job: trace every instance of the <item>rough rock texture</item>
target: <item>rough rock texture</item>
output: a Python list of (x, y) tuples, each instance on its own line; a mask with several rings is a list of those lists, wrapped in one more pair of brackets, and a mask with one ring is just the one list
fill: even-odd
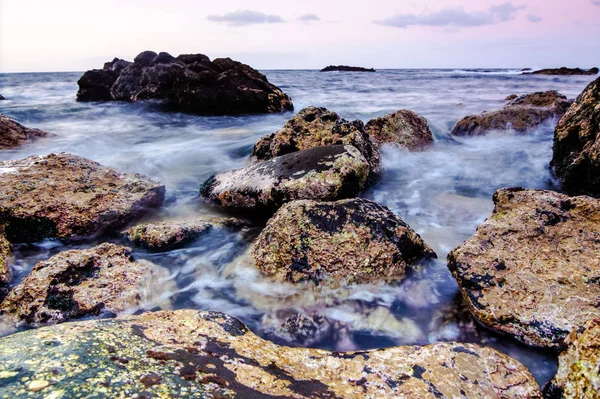
[(365, 128), (369, 135), (380, 143), (390, 143), (412, 151), (419, 150), (423, 150), (433, 143), (433, 135), (425, 119), (412, 111), (408, 110), (400, 110), (391, 114), (371, 120), (366, 124)]
[(326, 203), (311, 201), (297, 201), (284, 205), (270, 220), (255, 242), (251, 253), (259, 270), (280, 280), (295, 282), (308, 280), (343, 279), (349, 282), (363, 282), (385, 280), (398, 280), (405, 277), (407, 266), (424, 257), (435, 257), (433, 250), (425, 244), (419, 235), (387, 208), (369, 200), (357, 198)]
[(550, 166), (554, 173), (562, 182), (564, 190), (571, 194), (587, 194), (600, 197), (600, 77), (588, 86), (576, 100), (559, 122), (555, 130), (553, 150), (553, 156)]
[(49, 133), (38, 129), (26, 127), (10, 117), (0, 114), (0, 150), (18, 147), (24, 144), (30, 143), (39, 138), (46, 137), (50, 134)]
[(240, 322), (221, 313), (182, 310), (174, 312), (158, 312), (112, 320), (99, 320), (65, 324), (20, 333), (0, 339), (0, 382), (3, 388), (0, 397), (14, 399), (35, 397), (74, 398), (160, 397), (165, 398), (316, 398), (341, 399), (408, 398), (439, 399), (466, 398), (541, 399), (541, 394), (534, 379), (521, 363), (495, 350), (471, 344), (442, 343), (420, 347), (397, 347), (371, 351), (340, 353), (314, 349), (281, 347), (257, 337)]
[(458, 136), (466, 136), (483, 135), (493, 130), (501, 130), (512, 129), (519, 133), (524, 133), (528, 130), (537, 126), (552, 118), (560, 118), (567, 110), (571, 103), (566, 97), (555, 91), (549, 91), (545, 92), (538, 92), (518, 97), (507, 104), (502, 109), (491, 112), (485, 112), (479, 115), (468, 116), (459, 121), (452, 130), (452, 134)]
[(65, 153), (42, 156), (31, 156), (22, 160), (0, 162), (0, 221), (6, 224), (5, 233), (10, 242), (30, 242), (52, 237), (65, 238), (76, 238), (93, 236), (120, 227), (151, 209), (160, 206), (165, 196), (164, 186), (140, 174), (121, 174), (90, 160)]
[(299, 199), (308, 199), (328, 201), (355, 196), (365, 185), (370, 169), (368, 162), (356, 148), (350, 145), (333, 145), (319, 147), (284, 155), (241, 169), (217, 174), (206, 181), (200, 191), (201, 195), (214, 204), (233, 211), (251, 211), (272, 213), (284, 203)]
[(249, 66), (227, 58), (211, 60), (203, 54), (186, 54), (175, 57), (163, 52), (157, 54), (151, 51), (146, 51), (139, 54), (132, 63), (116, 58), (111, 62), (105, 64), (104, 69), (87, 71), (78, 81), (79, 89), (77, 96), (77, 101), (134, 101), (152, 99), (163, 100), (170, 109), (202, 115), (215, 115), (282, 112), (293, 109), (291, 99), (277, 87), (271, 84), (264, 75)]
[(548, 69), (544, 69), (531, 72), (531, 74), (538, 75), (595, 75), (599, 73), (599, 68), (595, 67), (588, 70), (584, 70), (579, 68), (572, 68), (560, 67), (562, 68)]
[(567, 348), (559, 357), (559, 368), (553, 380), (546, 386), (545, 397), (549, 399), (600, 399), (600, 319), (594, 319), (589, 321), (583, 326), (572, 331), (565, 341)]
[(558, 348), (572, 329), (582, 325), (591, 318), (600, 316), (598, 301), (600, 290), (600, 201), (587, 196), (571, 197), (550, 191), (515, 189), (499, 189), (494, 196), (495, 209), (472, 237), (448, 255), (448, 264), (472, 313), (487, 327), (512, 335), (530, 345)]
[(3, 230), (0, 226), (0, 301), (5, 296), (6, 290), (5, 288), (8, 283), (10, 279), (10, 267), (8, 264), (8, 257), (10, 253), (11, 249), (11, 245), (5, 237), (3, 233)]
[(148, 302), (164, 290), (164, 282), (169, 276), (169, 271), (145, 261), (135, 263), (128, 248), (106, 243), (90, 249), (65, 251), (35, 265), (30, 274), (10, 292), (0, 305), (0, 311), (16, 324), (53, 324), (90, 315), (107, 314), (116, 314), (130, 308), (135, 308)]
[(370, 180), (375, 181), (380, 171), (380, 155), (378, 147), (371, 141), (362, 121), (358, 120), (350, 122), (342, 118), (336, 113), (322, 107), (308, 107), (303, 109), (286, 122), (284, 126), (276, 132), (259, 140), (254, 147), (251, 155), (252, 159), (261, 161), (270, 159), (274, 157), (312, 148), (330, 145), (351, 145), (358, 149), (369, 163), (371, 169)]
[(511, 101), (519, 97), (515, 94), (512, 94), (508, 96), (505, 99), (505, 101)]
[(330, 72), (334, 71), (351, 72), (376, 72), (374, 68), (369, 68), (350, 66), (340, 65), (334, 66), (333, 64), (322, 69), (320, 72)]

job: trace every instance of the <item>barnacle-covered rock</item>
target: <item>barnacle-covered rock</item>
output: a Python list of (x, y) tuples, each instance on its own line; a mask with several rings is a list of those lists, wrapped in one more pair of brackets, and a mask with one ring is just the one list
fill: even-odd
[(373, 139), (380, 143), (392, 144), (412, 151), (424, 150), (433, 143), (433, 135), (425, 118), (420, 116), (414, 112), (409, 110), (400, 110), (391, 114), (371, 120), (366, 124), (365, 129)]

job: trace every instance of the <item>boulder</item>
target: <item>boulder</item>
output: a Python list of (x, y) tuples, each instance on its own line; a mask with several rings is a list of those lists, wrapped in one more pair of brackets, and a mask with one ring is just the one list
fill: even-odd
[(462, 244), (448, 255), (448, 265), (457, 282), (464, 298), (475, 317), (485, 326), (510, 335), (530, 345), (544, 347), (559, 348), (568, 333), (591, 318), (600, 315), (598, 301), (600, 291), (600, 201), (587, 196), (571, 197), (551, 191), (514, 189), (499, 189), (494, 196), (494, 211), (483, 224), (478, 227), (475, 235)]
[(565, 341), (566, 349), (560, 354), (558, 370), (554, 378), (545, 388), (545, 398), (550, 399), (600, 399), (600, 317), (589, 321), (583, 326), (572, 331)]
[(382, 398), (386, 397), (411, 398), (474, 398), (541, 399), (541, 394), (533, 377), (521, 363), (493, 349), (472, 344), (440, 343), (422, 347), (412, 346), (344, 353), (280, 346), (258, 337), (239, 321), (222, 313), (181, 310), (150, 313), (112, 320), (95, 320), (57, 325), (19, 333), (0, 339), (0, 379), (5, 394), (15, 399), (28, 398), (35, 394), (47, 397), (93, 397), (100, 398), (133, 397), (248, 398)]
[(561, 182), (565, 191), (571, 194), (587, 194), (600, 197), (600, 77), (587, 87), (559, 121), (554, 134), (553, 157), (550, 164), (551, 169)]
[(329, 201), (355, 196), (365, 186), (370, 170), (369, 164), (359, 150), (350, 145), (334, 145), (313, 148), (284, 155), (241, 169), (217, 174), (206, 181), (201, 188), (200, 193), (207, 201), (232, 211), (253, 211), (250, 216), (256, 216), (261, 213), (272, 214), (284, 203), (300, 199), (307, 199)]
[(365, 199), (356, 198), (334, 202), (297, 201), (284, 205), (270, 220), (255, 242), (251, 254), (260, 271), (281, 281), (298, 282), (309, 280), (318, 282), (332, 279), (355, 283), (396, 280), (404, 278), (410, 265), (422, 258), (435, 257), (435, 253), (402, 219), (380, 204)]
[(391, 114), (371, 120), (366, 124), (365, 128), (371, 137), (380, 143), (386, 143), (393, 144), (399, 147), (407, 149), (411, 151), (416, 151), (425, 149), (433, 143), (433, 135), (425, 118), (420, 116), (414, 112), (409, 110), (400, 110)]
[(548, 91), (546, 92), (538, 92), (518, 97), (507, 104), (502, 109), (491, 112), (485, 112), (479, 115), (468, 116), (459, 121), (452, 130), (452, 134), (458, 136), (472, 136), (483, 135), (493, 130), (513, 130), (519, 133), (525, 133), (529, 130), (543, 123), (552, 118), (560, 118), (567, 110), (571, 103), (566, 97), (555, 91)]
[(6, 224), (5, 233), (10, 242), (30, 242), (48, 238), (74, 239), (95, 236), (120, 227), (162, 204), (165, 194), (165, 186), (143, 175), (130, 173), (121, 174), (90, 160), (66, 153), (32, 156), (21, 160), (0, 162), (0, 223)]
[(49, 133), (35, 128), (28, 128), (11, 118), (0, 114), (0, 150), (10, 149), (18, 147), (24, 144), (30, 143), (40, 138), (49, 136)]
[(77, 95), (77, 101), (134, 101), (151, 99), (162, 100), (169, 109), (203, 115), (231, 115), (251, 113), (271, 113), (292, 110), (293, 106), (290, 98), (276, 86), (270, 83), (264, 75), (249, 66), (228, 58), (211, 60), (203, 54), (181, 55), (176, 58), (165, 52), (158, 53), (146, 51), (138, 55), (132, 63), (116, 58), (111, 62), (105, 64), (104, 69), (87, 71), (78, 82), (79, 88)]
[(334, 66), (333, 64), (322, 69), (321, 70), (320, 72), (331, 72), (335, 71), (346, 72), (376, 72), (375, 69), (371, 68), (358, 67), (352, 66), (340, 65)]
[(26, 324), (33, 325), (54, 324), (91, 315), (99, 315), (110, 316), (130, 309), (134, 309), (156, 300), (160, 293), (165, 291), (165, 281), (169, 276), (169, 271), (146, 261), (134, 262), (129, 248), (106, 243), (90, 249), (65, 251), (35, 265), (31, 272), (20, 284), (16, 286), (0, 304), (0, 312), (16, 325)]
[(588, 70), (584, 70), (579, 68), (572, 68), (560, 67), (562, 68), (547, 69), (537, 70), (530, 73), (536, 75), (595, 75), (599, 73), (599, 70), (596, 66)]

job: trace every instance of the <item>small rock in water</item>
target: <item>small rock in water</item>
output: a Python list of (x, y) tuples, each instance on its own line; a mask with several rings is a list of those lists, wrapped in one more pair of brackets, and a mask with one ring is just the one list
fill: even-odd
[(391, 114), (371, 120), (366, 124), (365, 128), (369, 135), (381, 144), (388, 143), (413, 151), (424, 150), (433, 143), (433, 135), (425, 118), (422, 117), (410, 110), (400, 110)]
[(50, 133), (34, 128), (29, 128), (21, 124), (15, 120), (0, 113), (0, 150), (10, 149), (18, 147), (25, 144), (30, 143), (40, 138), (46, 137), (50, 135)]
[(34, 380), (29, 383), (27, 389), (30, 391), (37, 392), (42, 390), (48, 387), (50, 384), (48, 381), (44, 380)]

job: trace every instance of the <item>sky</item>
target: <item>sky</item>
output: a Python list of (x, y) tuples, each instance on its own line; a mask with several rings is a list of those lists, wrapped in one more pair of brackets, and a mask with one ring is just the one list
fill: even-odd
[(600, 65), (600, 0), (348, 0), (344, 1), (322, 0), (220, 0), (0, 0), (0, 72), (80, 71), (102, 67), (103, 63), (117, 57), (131, 60), (143, 50), (165, 51), (175, 56), (182, 53), (203, 53), (212, 58), (229, 56), (259, 69), (318, 69), (330, 64), (344, 64), (378, 68), (535, 68), (567, 66), (587, 68)]

